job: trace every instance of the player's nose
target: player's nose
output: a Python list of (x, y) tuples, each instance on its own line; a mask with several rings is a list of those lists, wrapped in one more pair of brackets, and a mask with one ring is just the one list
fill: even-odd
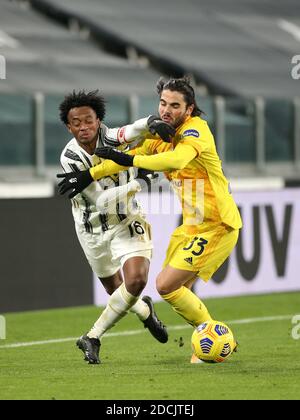
[(88, 128), (89, 127), (85, 124), (83, 122), (80, 126), (80, 131), (86, 131)]

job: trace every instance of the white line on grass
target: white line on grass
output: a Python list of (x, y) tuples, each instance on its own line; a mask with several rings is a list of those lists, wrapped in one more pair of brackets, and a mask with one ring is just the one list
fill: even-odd
[[(29, 342), (21, 343), (17, 343), (0, 346), (0, 349), (7, 349), (27, 347), (32, 346), (54, 344), (75, 341), (79, 338), (77, 337), (68, 337), (70, 338), (54, 339), (50, 340)], [(261, 322), (267, 322), (280, 321), (285, 320), (292, 319), (293, 315), (284, 315), (282, 316), (274, 316), (251, 318), (225, 321), (228, 325), (235, 324), (249, 324)], [(137, 335), (145, 332), (145, 329), (141, 329), (139, 330), (132, 330), (120, 332), (110, 333), (106, 334), (105, 338), (111, 337), (126, 336)], [(167, 327), (169, 331), (181, 330), (182, 329), (191, 328), (191, 325), (179, 325)]]

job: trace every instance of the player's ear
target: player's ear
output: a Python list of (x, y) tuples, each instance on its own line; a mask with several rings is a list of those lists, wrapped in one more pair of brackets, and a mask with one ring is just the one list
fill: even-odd
[(72, 134), (71, 125), (70, 124), (66, 124), (66, 126), (69, 132)]
[(193, 104), (187, 107), (187, 115), (190, 116), (191, 116), (194, 109), (194, 104)]

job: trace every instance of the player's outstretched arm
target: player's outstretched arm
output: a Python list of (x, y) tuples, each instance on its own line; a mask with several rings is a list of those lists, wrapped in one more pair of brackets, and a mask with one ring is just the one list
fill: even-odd
[(129, 124), (120, 128), (112, 128), (104, 127), (104, 139), (106, 143), (114, 147), (117, 147), (121, 144), (128, 144), (132, 143), (136, 141), (140, 142), (146, 138), (149, 138), (149, 133), (154, 136), (158, 135), (162, 140), (166, 142), (170, 142), (176, 131), (173, 127), (156, 116), (152, 115), (148, 117), (137, 120), (131, 124)]
[[(103, 158), (108, 159), (100, 164), (95, 166), (91, 169), (79, 172), (73, 172), (56, 175), (61, 181), (58, 185), (60, 194), (63, 195), (69, 193), (68, 197), (71, 199), (88, 187), (92, 182), (100, 179), (126, 170), (131, 166), (133, 166), (133, 160), (135, 155), (139, 155), (139, 157), (157, 157), (155, 156), (143, 156), (169, 149), (171, 144), (162, 143), (158, 141), (156, 146), (155, 141), (149, 139), (144, 142), (143, 146), (132, 150), (127, 154), (115, 151), (114, 149), (109, 148), (104, 148), (96, 149), (95, 154)], [(111, 153), (116, 152), (117, 156), (121, 157), (121, 160), (119, 159), (115, 162)], [(140, 168), (144, 168), (143, 166), (139, 166)]]
[(97, 156), (114, 161), (115, 163), (129, 167), (132, 166), (149, 170), (158, 171), (180, 170), (186, 167), (199, 153), (192, 146), (179, 144), (174, 151), (166, 152), (150, 156), (134, 155), (123, 153), (117, 150), (105, 147), (96, 149)]
[(57, 174), (57, 178), (61, 179), (61, 181), (58, 185), (59, 193), (62, 195), (69, 193), (68, 197), (71, 199), (88, 187), (92, 182), (100, 179), (104, 177), (116, 174), (116, 173), (124, 171), (128, 169), (127, 167), (117, 165), (117, 164), (111, 161), (105, 161), (100, 164), (90, 169), (82, 171), (65, 173), (61, 174)]

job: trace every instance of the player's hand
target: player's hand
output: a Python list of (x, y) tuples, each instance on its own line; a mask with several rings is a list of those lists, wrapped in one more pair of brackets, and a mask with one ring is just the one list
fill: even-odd
[(133, 162), (134, 156), (130, 155), (109, 147), (100, 147), (95, 150), (95, 154), (99, 157), (106, 159), (112, 160), (113, 161), (119, 165), (127, 167), (129, 167), (133, 166)]
[(174, 138), (176, 131), (174, 127), (160, 119), (159, 117), (152, 115), (148, 118), (147, 122), (150, 133), (154, 135), (157, 134), (161, 137), (162, 140), (166, 142), (170, 142), (173, 136)]
[(59, 190), (59, 194), (62, 195), (69, 191), (71, 193), (67, 196), (71, 199), (81, 192), (91, 184), (94, 180), (91, 175), (89, 170), (85, 170), (87, 171), (73, 172), (61, 174), (57, 174), (57, 178), (64, 178), (58, 185)]

